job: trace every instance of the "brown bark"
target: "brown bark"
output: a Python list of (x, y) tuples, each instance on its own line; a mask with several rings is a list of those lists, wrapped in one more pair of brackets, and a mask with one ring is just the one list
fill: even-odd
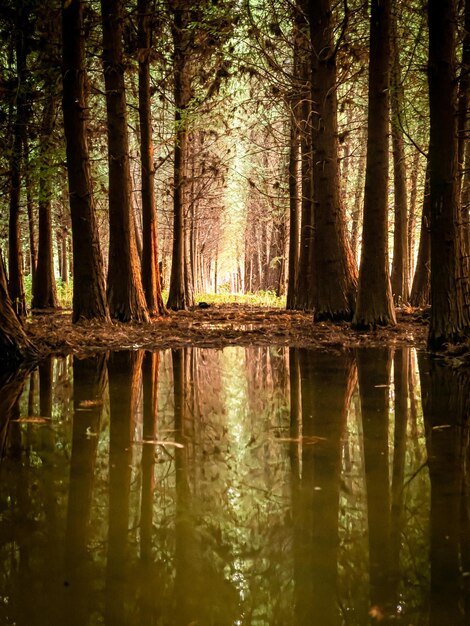
[(109, 319), (106, 297), (103, 265), (95, 211), (87, 134), (88, 116), (84, 51), (83, 26), (83, 5), (81, 0), (73, 0), (63, 5), (62, 16), (63, 46), (63, 111), (66, 145), (69, 197), (72, 225), (73, 267), (74, 282), (73, 289), (73, 322), (83, 319)]
[(12, 306), (7, 287), (7, 283), (4, 265), (2, 256), (0, 251), (0, 366), (6, 366), (13, 365), (27, 357), (34, 355), (35, 349), (27, 337), (21, 324)]
[(291, 112), (290, 120), (291, 120), (290, 144), (289, 149), (289, 248), (287, 289), (286, 308), (293, 309), (295, 300), (295, 290), (297, 281), (299, 261), (299, 209), (298, 186), (298, 168), (299, 146), (298, 134), (294, 112)]
[(314, 316), (316, 320), (329, 319), (350, 320), (354, 310), (357, 285), (357, 272), (347, 236), (344, 207), (341, 199), (338, 157), (337, 98), (336, 81), (336, 54), (334, 48), (332, 12), (329, 0), (319, 0), (309, 4), (309, 14), (312, 51), (311, 79), (312, 99), (313, 188), (314, 208), (314, 278), (315, 282), (314, 297)]
[(186, 293), (186, 248), (185, 223), (188, 133), (187, 122), (187, 109), (191, 96), (189, 69), (188, 46), (190, 38), (187, 28), (190, 20), (189, 7), (185, 7), (172, 0), (170, 4), (170, 10), (172, 14), (173, 60), (175, 119), (173, 214), (173, 241), (171, 273), (167, 306), (174, 310), (185, 309), (193, 304), (190, 294)]
[(132, 321), (148, 321), (148, 314), (142, 284), (136, 245), (133, 217), (131, 210), (131, 188), (125, 88), (122, 38), (123, 6), (122, 0), (101, 0), (103, 36), (103, 65), (106, 95), (108, 138), (109, 190), (109, 254), (107, 292), (109, 311), (112, 318), (125, 322)]
[(430, 171), (428, 160), (425, 176), (425, 182), (422, 211), (420, 238), (415, 272), (410, 297), (410, 302), (413, 307), (422, 307), (428, 305), (430, 301), (431, 263), (430, 256), (431, 252), (430, 229), (430, 205), (429, 182)]
[(429, 35), (429, 50), (428, 71), (430, 114), (430, 146), (429, 150), (430, 172), (431, 236), (431, 314), (428, 341), (430, 349), (439, 349), (444, 343), (465, 341), (470, 335), (470, 258), (464, 255), (463, 239), (460, 224), (457, 121), (457, 87), (455, 66), (456, 60), (456, 9), (454, 0), (429, 0), (428, 9)]
[(150, 83), (150, 65), (152, 38), (151, 8), (148, 0), (138, 0), (138, 51), (139, 73), (139, 114), (141, 147), (142, 221), (142, 281), (148, 310), (150, 315), (161, 315), (165, 313), (165, 307), (162, 298), (158, 258), (157, 215), (155, 201), (155, 189), (154, 178), (155, 172), (153, 156)]
[(408, 301), (409, 294), (408, 239), (408, 206), (406, 168), (406, 160), (401, 122), (402, 109), (404, 102), (404, 95), (402, 86), (397, 34), (396, 29), (396, 17), (393, 13), (392, 22), (392, 62), (390, 98), (391, 108), (391, 129), (393, 156), (394, 186), (394, 236), (391, 281), (392, 292), (395, 304), (399, 304)]
[(353, 327), (366, 329), (386, 325), (394, 325), (396, 321), (391, 289), (388, 266), (388, 226), (387, 222), (388, 176), (389, 91), (390, 25), (390, 0), (372, 0), (371, 9), (368, 114), (368, 129), (362, 248), (356, 311), (353, 318)]
[(38, 208), (39, 217), (38, 224), (38, 261), (36, 275), (35, 289), (32, 300), (32, 308), (57, 308), (58, 304), (56, 290), (53, 262), (52, 211), (52, 136), (55, 125), (57, 110), (57, 96), (53, 91), (53, 86), (49, 87), (43, 111), (40, 145), (39, 199)]
[(300, 240), (299, 263), (294, 308), (298, 310), (313, 310), (314, 286), (313, 268), (314, 250), (313, 179), (312, 142), (311, 120), (312, 106), (311, 102), (310, 69), (310, 61), (311, 49), (308, 23), (306, 17), (307, 3), (303, 0), (298, 0), (296, 11), (296, 25), (299, 36), (299, 67), (298, 71), (300, 96), (300, 103), (295, 112), (300, 134), (301, 174), (300, 182), (301, 208)]
[(8, 241), (9, 245), (8, 260), (8, 287), (11, 301), (16, 313), (21, 317), (26, 317), (26, 305), (24, 289), (23, 264), (23, 257), (20, 233), (20, 204), (21, 182), (22, 150), (22, 129), (24, 122), (24, 89), (26, 66), (26, 57), (27, 53), (24, 33), (22, 27), (25, 9), (18, 7), (16, 17), (15, 49), (16, 55), (16, 97), (13, 127), (13, 142), (10, 161), (9, 236)]

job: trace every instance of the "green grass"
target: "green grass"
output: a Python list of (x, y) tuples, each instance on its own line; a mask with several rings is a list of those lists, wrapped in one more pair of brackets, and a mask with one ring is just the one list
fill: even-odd
[[(202, 301), (212, 304), (223, 304), (236, 303), (250, 306), (280, 308), (285, 308), (286, 302), (285, 296), (277, 297), (274, 291), (259, 291), (255, 293), (239, 294), (232, 294), (224, 291), (218, 294), (210, 293), (203, 293), (195, 296), (195, 300), (196, 304)], [(58, 301), (61, 308), (68, 309), (72, 309), (73, 285), (72, 279), (68, 283), (64, 283), (58, 278), (56, 282)], [(30, 308), (32, 299), (32, 283), (30, 275), (25, 275), (24, 282), (27, 306)], [(163, 299), (166, 304), (168, 296), (168, 290), (163, 290)]]
[(255, 293), (239, 294), (222, 293), (218, 294), (198, 294), (195, 298), (196, 303), (203, 301), (212, 304), (220, 304), (237, 303), (252, 306), (260, 306), (280, 308), (284, 308), (286, 304), (286, 300), (285, 296), (277, 297), (274, 291), (259, 291)]

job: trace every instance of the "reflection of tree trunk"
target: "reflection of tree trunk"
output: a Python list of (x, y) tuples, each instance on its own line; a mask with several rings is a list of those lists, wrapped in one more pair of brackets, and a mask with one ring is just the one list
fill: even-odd
[(108, 364), (110, 411), (109, 460), (109, 510), (108, 549), (106, 571), (106, 592), (105, 623), (109, 626), (116, 626), (127, 624), (125, 604), (127, 577), (128, 532), (131, 468), (132, 459), (131, 436), (141, 369), (142, 353), (128, 352), (111, 353)]
[(461, 508), (462, 496), (464, 452), (463, 448), (465, 424), (468, 418), (470, 391), (470, 380), (467, 373), (461, 373), (423, 354), (419, 354), (419, 368), (422, 391), (429, 473), (431, 482), (431, 579), (430, 626), (441, 626), (446, 623), (455, 626), (462, 626), (466, 622), (462, 609), (462, 587), (463, 581), (461, 573), (462, 554), (460, 550), (462, 512)]
[(364, 456), (367, 497), (369, 537), (370, 577), (370, 594), (371, 604), (378, 606), (382, 610), (387, 605), (390, 598), (389, 580), (390, 570), (390, 501), (388, 451), (388, 407), (390, 364), (390, 353), (388, 349), (358, 350), (357, 357), (362, 416)]
[(339, 540), (338, 525), (341, 459), (341, 437), (344, 430), (348, 406), (355, 384), (355, 372), (351, 357), (345, 354), (333, 363), (329, 356), (301, 349), (298, 353), (301, 380), (302, 406), (302, 475), (300, 489), (293, 493), (293, 498), (300, 498), (300, 503), (293, 503), (301, 518), (296, 529), (301, 535), (296, 537), (296, 553), (300, 562), (296, 564), (296, 624), (307, 624), (312, 616), (326, 626), (332, 626), (340, 623), (337, 596), (337, 561)]
[[(141, 511), (141, 558), (147, 562), (151, 560), (152, 527), (153, 513), (153, 496), (155, 484), (154, 478), (155, 456), (155, 444), (143, 444), (142, 459), (142, 488)], [(146, 352), (143, 362), (143, 440), (154, 440), (157, 432), (158, 406), (158, 399), (157, 392), (158, 386), (159, 352)]]
[(26, 374), (20, 374), (3, 376), (0, 380), (0, 460), (4, 456), (8, 435), (9, 426), (11, 429), (10, 419), (17, 417), (19, 412), (19, 399), (23, 389)]
[(90, 618), (91, 607), (89, 603), (92, 593), (89, 576), (87, 572), (87, 543), (92, 501), (96, 455), (103, 403), (103, 396), (106, 379), (105, 360), (102, 356), (83, 359), (74, 358), (73, 365), (74, 393), (74, 411), (68, 504), (65, 540), (65, 579), (67, 586), (66, 591), (65, 620), (67, 624), (81, 626), (87, 624)]
[[(195, 592), (197, 576), (196, 568), (197, 560), (194, 556), (195, 547), (190, 518), (190, 491), (188, 469), (188, 454), (187, 447), (175, 449), (176, 512), (175, 529), (175, 566), (176, 570), (175, 585), (175, 601), (177, 609), (175, 624), (185, 626), (194, 620), (194, 613), (196, 596)], [(177, 443), (184, 445), (187, 441), (185, 434), (185, 425), (186, 417), (185, 404), (186, 378), (185, 358), (184, 349), (172, 350), (174, 394), (174, 423)]]
[(394, 449), (391, 492), (392, 496), (391, 507), (391, 571), (395, 606), (398, 600), (398, 587), (400, 579), (400, 556), (401, 534), (403, 522), (402, 518), (403, 508), (403, 490), (406, 448), (406, 440), (408, 409), (408, 378), (409, 348), (405, 348), (397, 351), (394, 357), (395, 418), (394, 441)]

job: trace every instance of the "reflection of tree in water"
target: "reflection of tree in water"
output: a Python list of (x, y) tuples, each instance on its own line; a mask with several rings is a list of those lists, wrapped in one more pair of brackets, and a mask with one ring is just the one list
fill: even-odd
[[(233, 347), (219, 352), (205, 349), (112, 355), (109, 365), (109, 391), (106, 387), (102, 357), (73, 360), (74, 392), (71, 396), (71, 359), (45, 363), (41, 376), (31, 376), (19, 401), (7, 393), (0, 393), (0, 402), (12, 401), (13, 414), (37, 418), (41, 412), (52, 414), (52, 420), (39, 423), (14, 422), (4, 434), (4, 455), (0, 488), (0, 555), (4, 566), (0, 573), (0, 594), (9, 598), (8, 606), (0, 603), (0, 622), (29, 626), (84, 625), (106, 616), (108, 624), (175, 626), (196, 621), (223, 626), (234, 623), (306, 626), (313, 622), (362, 626), (368, 621), (370, 577), (372, 602), (386, 604), (383, 623), (401, 620), (392, 611), (399, 602), (407, 614), (402, 623), (426, 624), (429, 496), (420, 401), (406, 350), (395, 351), (393, 383), (387, 381), (388, 351), (365, 351), (360, 357), (361, 404), (354, 386), (354, 365), (349, 356), (291, 349), (289, 365), (286, 349)], [(435, 499), (451, 481), (467, 489), (466, 505), (459, 504), (461, 514), (468, 509), (468, 475), (451, 463), (444, 468), (443, 486), (434, 477), (438, 459), (445, 461), (448, 448), (457, 454), (457, 430), (452, 427), (427, 431)], [(440, 400), (434, 416), (469, 411), (455, 401), (469, 392), (462, 374), (443, 380), (431, 373), (432, 387), (454, 395), (454, 404)], [(450, 530), (462, 533), (457, 547), (462, 570), (467, 571), (468, 516), (455, 525), (456, 509), (449, 508)], [(459, 606), (462, 577), (446, 598)], [(433, 547), (433, 572), (443, 560)], [(439, 606), (439, 585), (433, 577), (434, 602)], [(445, 571), (455, 574), (454, 558)], [(377, 542), (369, 554), (368, 540)]]
[[(301, 349), (296, 354), (291, 350), (291, 367), (295, 367), (298, 358), (301, 402), (299, 406), (294, 392), (294, 409), (298, 406), (297, 414), (300, 424), (291, 423), (291, 431), (295, 440), (301, 432), (300, 458), (296, 458), (295, 450), (291, 456), (293, 477), (292, 499), (294, 532), (295, 623), (303, 626), (312, 620), (327, 626), (332, 626), (341, 624), (337, 592), (338, 570), (340, 478), (341, 474), (341, 441), (345, 428), (349, 404), (356, 380), (354, 362), (349, 354), (340, 354), (333, 365), (330, 356), (319, 352), (314, 353)], [(295, 389), (296, 383), (294, 375), (291, 379), (291, 384)]]
[[(467, 624), (470, 617), (469, 606), (469, 584), (468, 580), (469, 564), (469, 520), (468, 480), (470, 397), (470, 377), (468, 372), (456, 370), (422, 353), (419, 357), (419, 364), (428, 457), (428, 465), (431, 484), (431, 510), (430, 514), (431, 530), (430, 536), (431, 580), (430, 625), (451, 624), (457, 626)], [(463, 571), (467, 574), (465, 579), (462, 575)]]

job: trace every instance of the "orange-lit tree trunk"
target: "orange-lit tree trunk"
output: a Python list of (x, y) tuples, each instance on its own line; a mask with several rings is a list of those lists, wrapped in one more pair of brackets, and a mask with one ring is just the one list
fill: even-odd
[(151, 315), (162, 315), (166, 310), (162, 298), (158, 260), (157, 217), (155, 201), (155, 193), (151, 109), (150, 82), (150, 66), (152, 39), (152, 16), (150, 2), (146, 0), (138, 0), (138, 51), (139, 73), (139, 112), (141, 145), (142, 223), (143, 228), (142, 247), (142, 281), (148, 310)]
[(372, 0), (371, 7), (370, 34), (369, 91), (368, 102), (368, 129), (364, 207), (362, 249), (356, 310), (353, 319), (353, 327), (358, 328), (373, 328), (379, 325), (396, 324), (389, 274), (387, 206), (388, 196), (388, 166), (389, 103), (390, 23), (390, 0)]
[(8, 293), (6, 275), (2, 256), (0, 251), (0, 364), (5, 366), (14, 365), (25, 357), (34, 353), (34, 349), (31, 343), (27, 337), (19, 320), (14, 310)]
[(422, 212), (420, 236), (416, 266), (410, 297), (410, 302), (413, 307), (422, 307), (428, 305), (430, 301), (430, 283), (431, 279), (430, 272), (430, 202), (429, 186), (430, 169), (428, 160), (426, 168), (424, 194), (422, 208)]
[(333, 36), (333, 22), (330, 0), (317, 0), (308, 4), (312, 51), (311, 60), (313, 177), (314, 221), (314, 277), (313, 304), (315, 319), (351, 319), (354, 311), (357, 285), (357, 271), (347, 235), (344, 206), (341, 198), (338, 156), (337, 97), (336, 55)]
[(128, 140), (126, 102), (122, 42), (123, 0), (101, 0), (103, 36), (103, 65), (106, 94), (108, 137), (109, 193), (109, 256), (107, 294), (110, 314), (112, 318), (125, 322), (132, 321), (148, 321), (148, 314), (142, 284), (135, 238), (134, 220), (131, 209), (131, 187)]
[(64, 129), (66, 141), (67, 167), (72, 228), (73, 258), (73, 322), (83, 319), (98, 319), (105, 320), (109, 318), (106, 300), (103, 266), (94, 203), (87, 135), (87, 109), (86, 74), (84, 65), (83, 6), (81, 0), (72, 0), (63, 4), (62, 16), (63, 48), (63, 107)]

